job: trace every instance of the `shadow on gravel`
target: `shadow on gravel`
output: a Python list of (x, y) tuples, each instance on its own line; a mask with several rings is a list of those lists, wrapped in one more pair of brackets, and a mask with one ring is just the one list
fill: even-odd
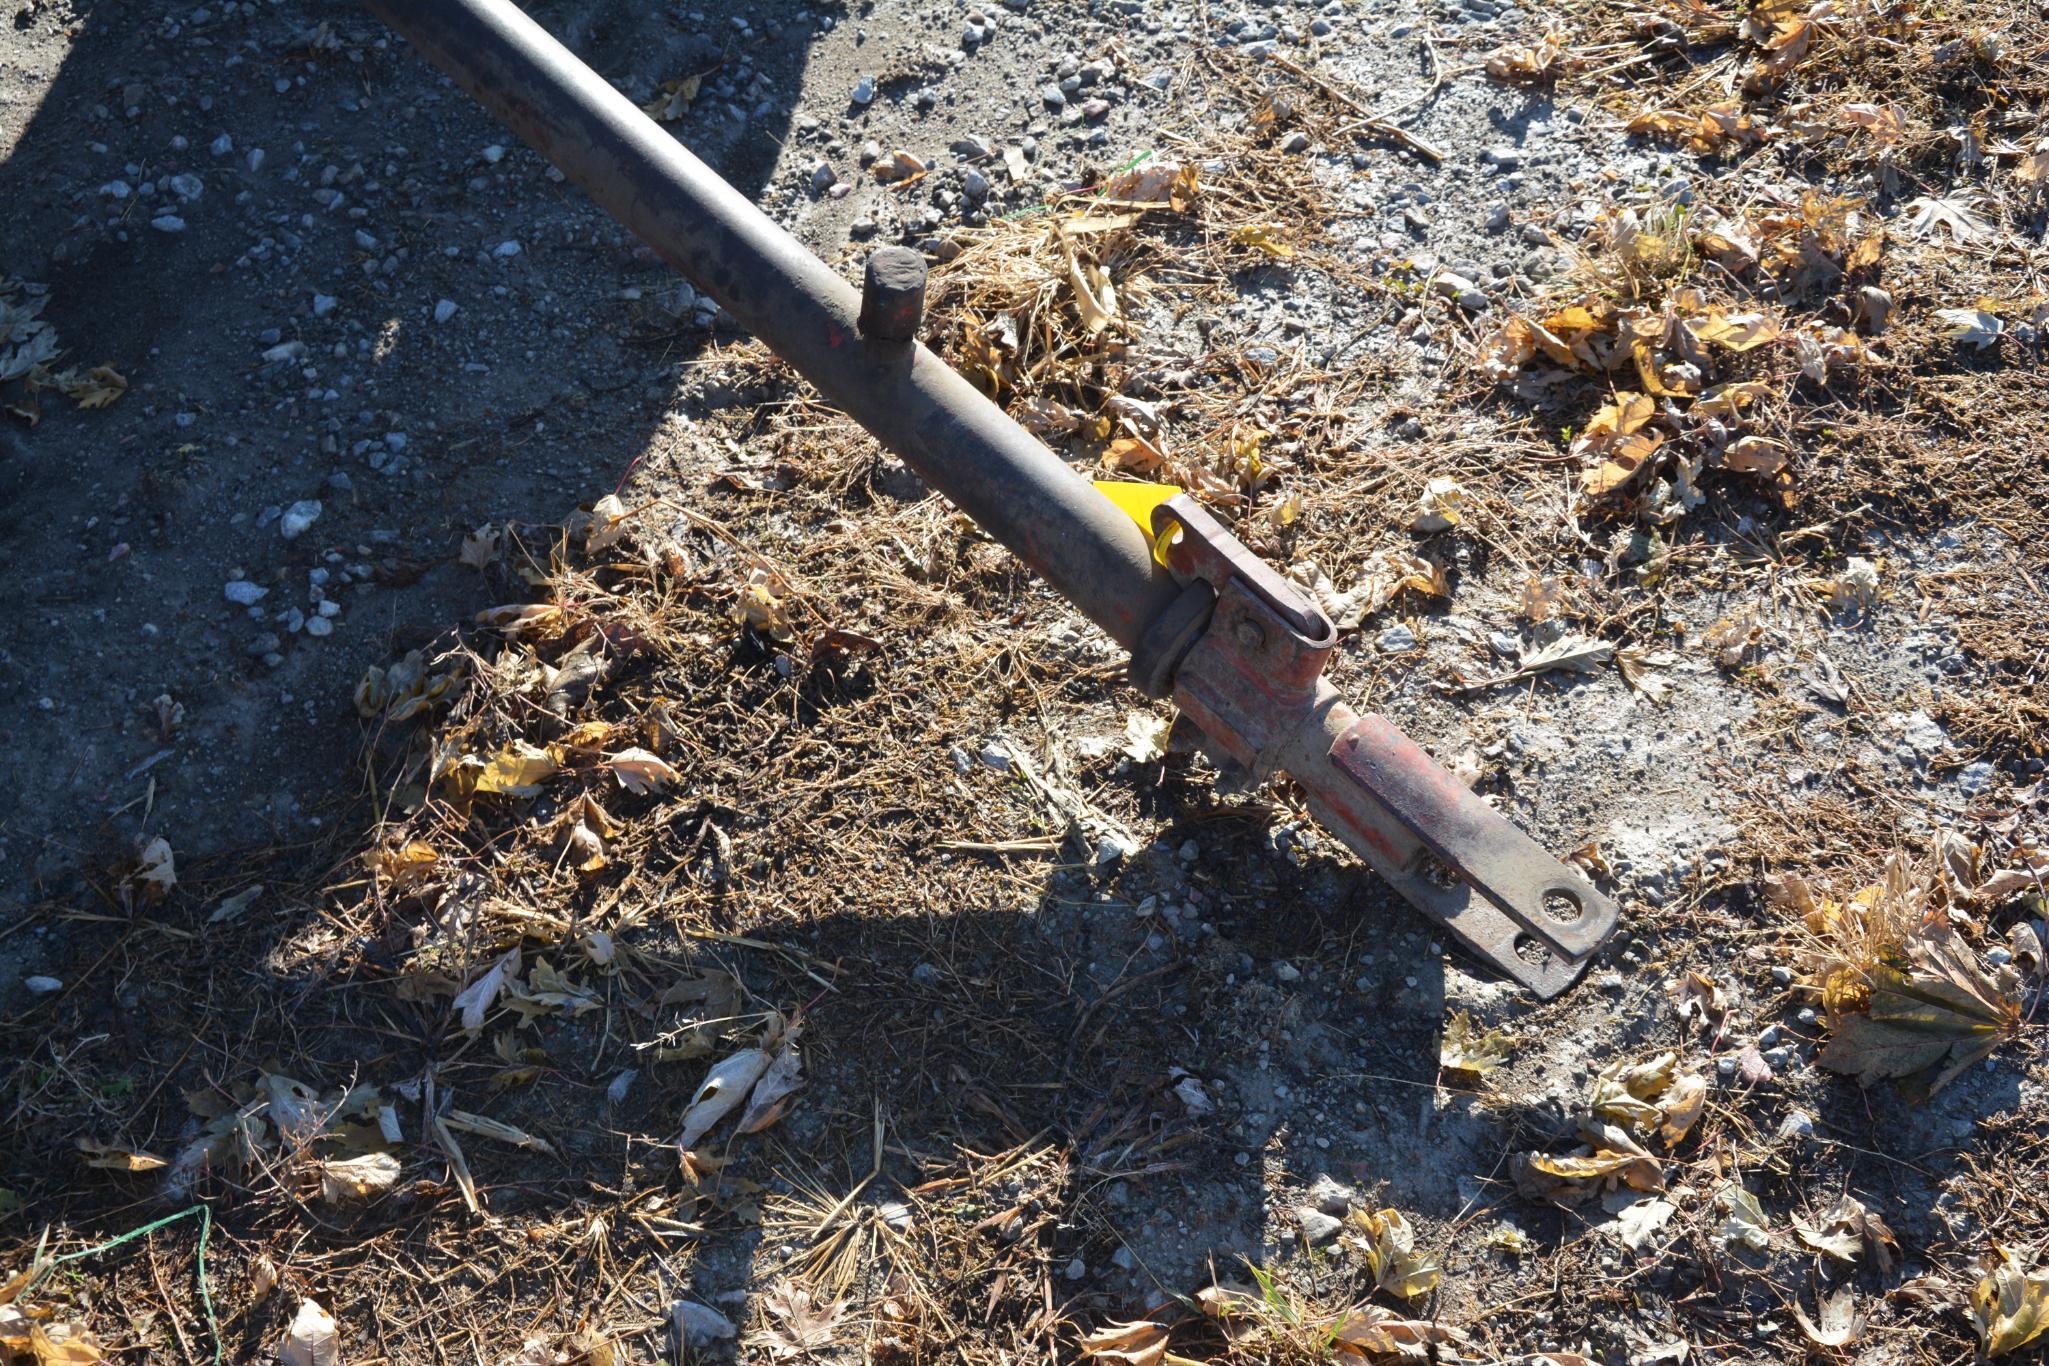
[[(0, 274), (45, 285), (62, 366), (113, 366), (128, 392), (98, 411), (9, 383), (0, 397), (40, 415), (0, 414), (0, 592), (21, 609), (0, 615), (0, 785), (22, 796), (0, 824), (0, 907), (56, 897), (101, 904), (91, 882), (126, 865), (139, 838), (166, 834), (189, 869), (316, 840), (354, 766), (347, 702), (356, 677), (487, 604), (453, 552), (465, 532), (490, 519), (552, 520), (571, 500), (607, 491), (647, 449), (715, 333), (678, 293), (679, 280), (364, 11), (338, 2), (198, 6), (24, 0), (0, 37), (0, 59), (41, 102), (0, 125), (14, 146), (0, 169)], [(648, 99), (675, 77), (703, 75), (703, 94), (672, 128), (745, 194), (758, 197), (775, 163), (805, 69), (817, 12), (708, 0), (697, 17), (617, 0), (559, 0), (531, 5), (535, 17), (630, 95)], [(325, 508), (313, 531), (286, 543), (277, 512), (307, 499)], [(308, 577), (332, 572), (324, 594), (344, 610), (318, 640), (302, 629), (321, 605)], [(224, 602), (224, 582), (244, 575), (266, 592), (260, 607)], [(0, 945), (0, 994), (12, 994), (22, 974)], [(157, 716), (160, 694), (180, 708), (175, 728)]]

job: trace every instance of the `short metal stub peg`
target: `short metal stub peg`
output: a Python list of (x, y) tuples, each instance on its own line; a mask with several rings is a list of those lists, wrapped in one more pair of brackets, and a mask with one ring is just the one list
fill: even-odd
[(927, 270), (922, 254), (908, 247), (894, 246), (878, 249), (868, 256), (865, 267), (861, 307), (858, 322), (860, 332), (864, 339), (907, 343), (915, 338), (922, 321)]

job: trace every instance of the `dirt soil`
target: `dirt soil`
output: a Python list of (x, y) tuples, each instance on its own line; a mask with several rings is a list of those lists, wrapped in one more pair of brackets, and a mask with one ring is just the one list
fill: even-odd
[[(1623, 905), (1623, 924), (1570, 995), (1541, 1005), (1478, 965), (1319, 830), (1291, 782), (1231, 796), (1126, 679), (1115, 647), (361, 10), (299, 0), (179, 8), (23, 0), (0, 37), (0, 344), (47, 351), (0, 388), (0, 526), (12, 612), (0, 618), (0, 890), (1, 1280), (0, 1299), (116, 1360), (262, 1360), (319, 1304), (354, 1362), (1288, 1360), (1941, 1362), (2025, 1343), (1973, 1318), (1971, 1292), (2010, 1249), (2013, 1283), (2045, 1297), (2043, 924), (2046, 315), (2040, 14), (1806, 13), (1530, 12), (1499, 0), (1183, 6), (1163, 0), (656, 6), (536, 3), (533, 15), (850, 280), (876, 244), (919, 246), (934, 265), (928, 341), (1087, 473), (1192, 486), (1341, 622), (1332, 676)], [(1935, 1053), (1846, 1068), (1844, 1046), (1941, 961)], [(803, 1070), (800, 1090), (678, 1145), (708, 1081), (752, 1053)], [(1168, 165), (1198, 187), (1096, 237), (1060, 233), (1106, 185)], [(1074, 295), (1083, 260), (1118, 282), (1117, 320), (1092, 330)], [(38, 1358), (20, 1314), (0, 1320), (0, 1359)]]

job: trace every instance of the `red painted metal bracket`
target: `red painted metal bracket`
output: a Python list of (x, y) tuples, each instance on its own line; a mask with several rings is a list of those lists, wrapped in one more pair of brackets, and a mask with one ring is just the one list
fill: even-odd
[(1479, 958), (1546, 998), (1575, 982), (1616, 921), (1616, 907), (1585, 878), (1556, 859), (1432, 760), (1422, 748), (1379, 715), (1358, 715), (1321, 676), (1337, 634), (1321, 610), (1242, 545), (1201, 506), (1184, 495), (1162, 504), (1153, 517), (1155, 534), (1172, 534), (1167, 555), (1170, 571), (1186, 585), (1205, 585), (1214, 598), (1206, 626), (1171, 631), (1182, 651), (1175, 660), (1148, 659), (1142, 647), (1133, 664), (1172, 677), (1172, 699), (1203, 734), (1210, 754), (1236, 782), (1256, 781), (1282, 769), (1302, 784), (1318, 819), (1423, 913), (1435, 920)]

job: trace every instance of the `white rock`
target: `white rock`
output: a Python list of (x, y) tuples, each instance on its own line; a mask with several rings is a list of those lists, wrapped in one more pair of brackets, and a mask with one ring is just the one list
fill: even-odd
[(305, 621), (305, 632), (308, 636), (317, 637), (325, 637), (332, 634), (334, 627), (333, 621), (329, 618), (322, 616), (315, 616)]
[(306, 345), (297, 339), (280, 343), (265, 350), (261, 356), (262, 361), (267, 364), (284, 362), (300, 358), (306, 353)]
[(226, 156), (232, 152), (234, 146), (232, 138), (229, 134), (223, 133), (214, 140), (210, 145), (211, 154), (216, 157)]
[(1127, 857), (1136, 852), (1136, 847), (1122, 837), (1115, 835), (1105, 835), (1100, 839), (1095, 854), (1094, 862), (1098, 865), (1106, 865)]
[(1431, 286), (1434, 292), (1443, 297), (1455, 299), (1467, 291), (1474, 290), (1476, 286), (1473, 281), (1451, 271), (1441, 271), (1431, 279)]
[(133, 192), (132, 187), (126, 182), (118, 179), (106, 183), (100, 187), (100, 193), (108, 196), (117, 200), (126, 200)]
[(183, 218), (172, 214), (164, 214), (154, 217), (151, 221), (151, 227), (166, 233), (179, 233), (185, 231), (186, 223)]
[(204, 183), (199, 176), (187, 172), (171, 176), (166, 183), (182, 202), (191, 202), (198, 200), (204, 194)]
[(31, 994), (40, 996), (51, 994), (62, 989), (63, 983), (59, 978), (43, 975), (35, 975), (24, 978), (23, 985)]
[(231, 580), (224, 585), (224, 596), (228, 601), (245, 606), (253, 605), (268, 595), (269, 590), (249, 580)]
[(294, 502), (279, 517), (280, 535), (287, 541), (294, 540), (314, 524), (323, 512), (321, 501), (308, 499)]
[(506, 150), (502, 145), (492, 144), (483, 148), (481, 155), (488, 164), (498, 164), (506, 154)]
[(316, 318), (325, 316), (334, 310), (338, 303), (337, 297), (316, 293), (312, 296), (312, 313)]
[(434, 321), (438, 324), (443, 324), (450, 320), (458, 310), (458, 305), (452, 300), (444, 298), (438, 301), (434, 308), (433, 315)]
[(259, 172), (266, 159), (266, 154), (262, 148), (253, 148), (246, 154), (245, 163), (250, 173)]
[(509, 258), (519, 255), (522, 250), (521, 244), (513, 239), (500, 242), (494, 249), (493, 255), (498, 258)]
[(852, 102), (858, 105), (865, 106), (873, 102), (877, 92), (876, 82), (872, 76), (862, 76), (851, 93)]

